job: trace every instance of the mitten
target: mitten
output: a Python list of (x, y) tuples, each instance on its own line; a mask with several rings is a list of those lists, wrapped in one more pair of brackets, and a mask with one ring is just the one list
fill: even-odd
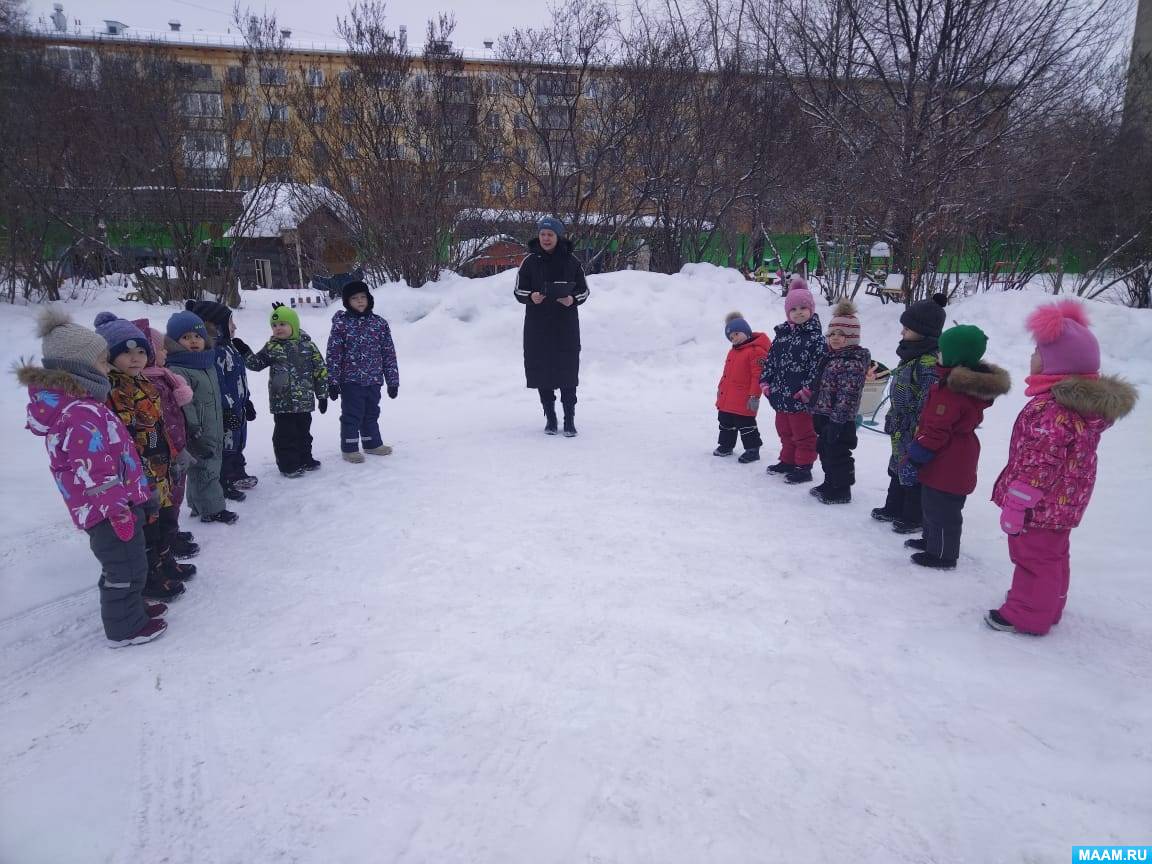
[(808, 387), (804, 387), (793, 394), (793, 398), (804, 403), (808, 403), (811, 399), (812, 395), (811, 391)]
[(321, 414), (325, 414), (327, 410), (328, 406), (328, 400), (321, 397), (318, 401), (318, 409)]
[(170, 467), (171, 474), (173, 481), (178, 483), (186, 476), (189, 469), (195, 460), (190, 452), (185, 448), (173, 458)]
[(926, 448), (915, 439), (910, 445), (907, 454), (907, 460), (919, 466), (923, 466), (935, 459), (936, 453)]
[(1015, 481), (1009, 485), (1005, 494), (1001, 512), (1000, 525), (1005, 534), (1012, 536), (1020, 534), (1024, 527), (1028, 510), (1034, 508), (1042, 499), (1042, 493), (1020, 481)]
[(248, 356), (252, 354), (252, 350), (245, 342), (238, 338), (233, 337), (231, 341), (234, 348), (243, 356)]
[(339, 399), (340, 393), (340, 389), (338, 385), (334, 383), (330, 383), (328, 387), (328, 392), (330, 400), (334, 401)]
[(128, 542), (132, 540), (135, 534), (136, 528), (136, 522), (135, 517), (132, 511), (127, 505), (124, 505), (111, 515), (108, 520), (112, 526), (114, 532), (119, 539), (124, 542)]
[(257, 416), (257, 412), (251, 400), (246, 400), (244, 407), (244, 412), (246, 420), (250, 422), (254, 421)]
[(753, 396), (748, 398), (746, 405), (748, 411), (755, 415), (758, 411), (760, 397), (756, 396)]
[(390, 399), (394, 399), (397, 398), (398, 392), (398, 385), (389, 385), (387, 389), (387, 393)]

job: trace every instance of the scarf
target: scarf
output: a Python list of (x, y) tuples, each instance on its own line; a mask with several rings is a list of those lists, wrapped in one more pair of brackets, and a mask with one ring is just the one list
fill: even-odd
[(938, 339), (934, 337), (926, 337), (918, 340), (902, 340), (898, 343), (897, 354), (901, 362), (907, 362), (930, 353), (935, 354), (938, 350)]
[(1024, 394), (1031, 397), (1044, 394), (1050, 391), (1053, 386), (1068, 378), (1075, 377), (1090, 379), (1098, 379), (1100, 376), (1098, 372), (1078, 375), (1064, 374), (1037, 374), (1027, 376), (1025, 380), (1027, 387)]
[(183, 351), (169, 353), (166, 366), (177, 366), (185, 368), (206, 370), (212, 368), (215, 364), (215, 352), (210, 350), (196, 351)]
[(72, 376), (83, 389), (93, 398), (102, 403), (107, 401), (111, 388), (111, 383), (108, 377), (94, 368), (78, 362), (68, 360), (44, 358), (43, 365), (44, 369), (56, 370), (65, 372)]

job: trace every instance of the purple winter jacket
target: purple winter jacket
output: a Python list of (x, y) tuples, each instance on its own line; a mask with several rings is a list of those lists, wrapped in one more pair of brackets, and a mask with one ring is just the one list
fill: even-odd
[(150, 496), (135, 445), (121, 421), (110, 408), (87, 393), (73, 377), (65, 372), (27, 365), (18, 371), (19, 381), (29, 389), (26, 429), (44, 439), (52, 474), (77, 527), (88, 530), (126, 507), (144, 504)]
[(327, 347), (326, 363), (329, 381), (338, 385), (347, 384), (378, 386), (386, 382), (389, 387), (398, 387), (399, 381), (396, 353), (388, 322), (370, 311), (360, 314), (342, 310), (335, 313)]

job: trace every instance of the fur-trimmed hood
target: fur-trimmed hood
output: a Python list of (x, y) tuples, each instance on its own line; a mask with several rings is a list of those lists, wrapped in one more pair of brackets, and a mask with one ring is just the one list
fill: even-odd
[(29, 363), (17, 366), (15, 371), (20, 384), (30, 389), (59, 391), (80, 398), (90, 398), (88, 393), (79, 381), (72, 375), (65, 371), (59, 370), (51, 370)]
[(1114, 376), (1104, 376), (1093, 378), (1071, 376), (1051, 386), (1050, 393), (1056, 402), (1081, 414), (1099, 416), (1111, 422), (1124, 418), (1133, 410), (1138, 399), (1138, 394), (1135, 388), (1125, 380)]
[(1000, 396), (1007, 394), (1011, 388), (1011, 378), (1007, 371), (995, 365), (982, 363), (975, 369), (963, 366), (954, 367), (948, 372), (945, 381), (947, 387), (955, 392), (986, 401), (993, 401)]

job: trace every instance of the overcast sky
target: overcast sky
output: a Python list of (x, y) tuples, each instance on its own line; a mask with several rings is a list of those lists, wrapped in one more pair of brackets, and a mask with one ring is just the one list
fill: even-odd
[[(452, 11), (457, 19), (456, 43), (462, 47), (481, 47), (484, 40), (493, 39), (516, 26), (539, 26), (546, 18), (546, 3), (511, 0), (446, 0), (442, 4), (432, 0), (390, 0), (387, 4), (388, 16), (393, 26), (407, 25), (412, 43), (420, 43), (428, 17), (442, 11)], [(180, 19), (184, 30), (200, 30), (217, 33), (226, 32), (232, 22), (232, 0), (61, 0), (70, 21), (80, 19), (84, 27), (100, 27), (105, 19), (116, 19), (136, 28), (148, 30), (167, 30), (169, 18)], [(346, 12), (348, 0), (277, 0), (266, 4), (260, 0), (241, 0), (241, 5), (250, 7), (254, 13), (274, 12), (281, 26), (292, 28), (294, 41), (338, 42), (334, 32), (336, 18)], [(28, 0), (27, 5), (33, 19), (52, 14), (53, 0)]]

